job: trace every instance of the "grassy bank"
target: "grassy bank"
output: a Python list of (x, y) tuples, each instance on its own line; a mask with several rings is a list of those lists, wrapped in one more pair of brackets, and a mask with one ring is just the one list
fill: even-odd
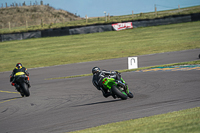
[(121, 31), (115, 31), (99, 33), (91, 34), (85, 34), (69, 36), (56, 37), (31, 39), (16, 41), (0, 42), (0, 72), (12, 70), (16, 63), (20, 62), (28, 68), (32, 68), (49, 66), (82, 62), (115, 58), (134, 56), (156, 53), (175, 51), (185, 50), (190, 49), (200, 48), (200, 22), (194, 22), (177, 24), (160, 26), (140, 28)]
[(125, 121), (114, 123), (109, 124), (96, 127), (78, 131), (72, 132), (70, 133), (114, 133), (142, 133), (199, 133), (200, 131), (200, 107), (196, 107), (196, 108), (173, 112), (165, 114), (157, 115), (143, 118)]

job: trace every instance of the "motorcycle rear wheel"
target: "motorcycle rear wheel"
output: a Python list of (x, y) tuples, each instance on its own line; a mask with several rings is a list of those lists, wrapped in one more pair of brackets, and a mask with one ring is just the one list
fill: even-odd
[(24, 97), (24, 96), (23, 92), (20, 92), (21, 96)]
[(117, 87), (118, 86), (114, 85), (111, 87), (112, 94), (113, 92), (117, 97), (123, 99), (121, 100), (126, 100), (127, 99), (127, 95), (123, 94)]
[(29, 89), (27, 84), (25, 83), (22, 84), (22, 89), (21, 87), (23, 94), (27, 97), (31, 96), (30, 95)]

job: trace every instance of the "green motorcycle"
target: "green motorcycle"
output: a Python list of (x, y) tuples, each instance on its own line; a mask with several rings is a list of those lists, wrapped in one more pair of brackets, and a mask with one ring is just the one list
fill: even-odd
[(133, 98), (133, 94), (129, 91), (128, 86), (122, 78), (121, 77), (121, 81), (119, 80), (117, 80), (111, 77), (106, 77), (102, 80), (103, 86), (104, 88), (109, 90), (114, 98), (116, 97), (118, 98), (122, 98), (120, 99), (125, 100), (129, 97), (129, 98)]

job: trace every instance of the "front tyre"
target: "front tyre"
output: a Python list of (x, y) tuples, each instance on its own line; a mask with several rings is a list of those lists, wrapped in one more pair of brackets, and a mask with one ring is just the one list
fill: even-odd
[(133, 98), (134, 96), (129, 90), (129, 93), (127, 94), (129, 98)]
[(123, 100), (126, 100), (127, 99), (127, 95), (123, 94), (117, 87), (116, 85), (113, 85), (111, 88), (112, 93), (115, 94), (115, 95)]

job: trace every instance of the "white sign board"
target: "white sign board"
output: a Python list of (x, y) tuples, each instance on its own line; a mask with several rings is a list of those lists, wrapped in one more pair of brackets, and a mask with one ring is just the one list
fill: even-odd
[(128, 69), (133, 69), (138, 68), (138, 61), (137, 57), (128, 57)]
[(132, 29), (133, 28), (132, 23), (133, 22), (127, 22), (125, 23), (120, 23), (112, 24), (112, 26), (115, 30), (120, 31), (118, 30)]

